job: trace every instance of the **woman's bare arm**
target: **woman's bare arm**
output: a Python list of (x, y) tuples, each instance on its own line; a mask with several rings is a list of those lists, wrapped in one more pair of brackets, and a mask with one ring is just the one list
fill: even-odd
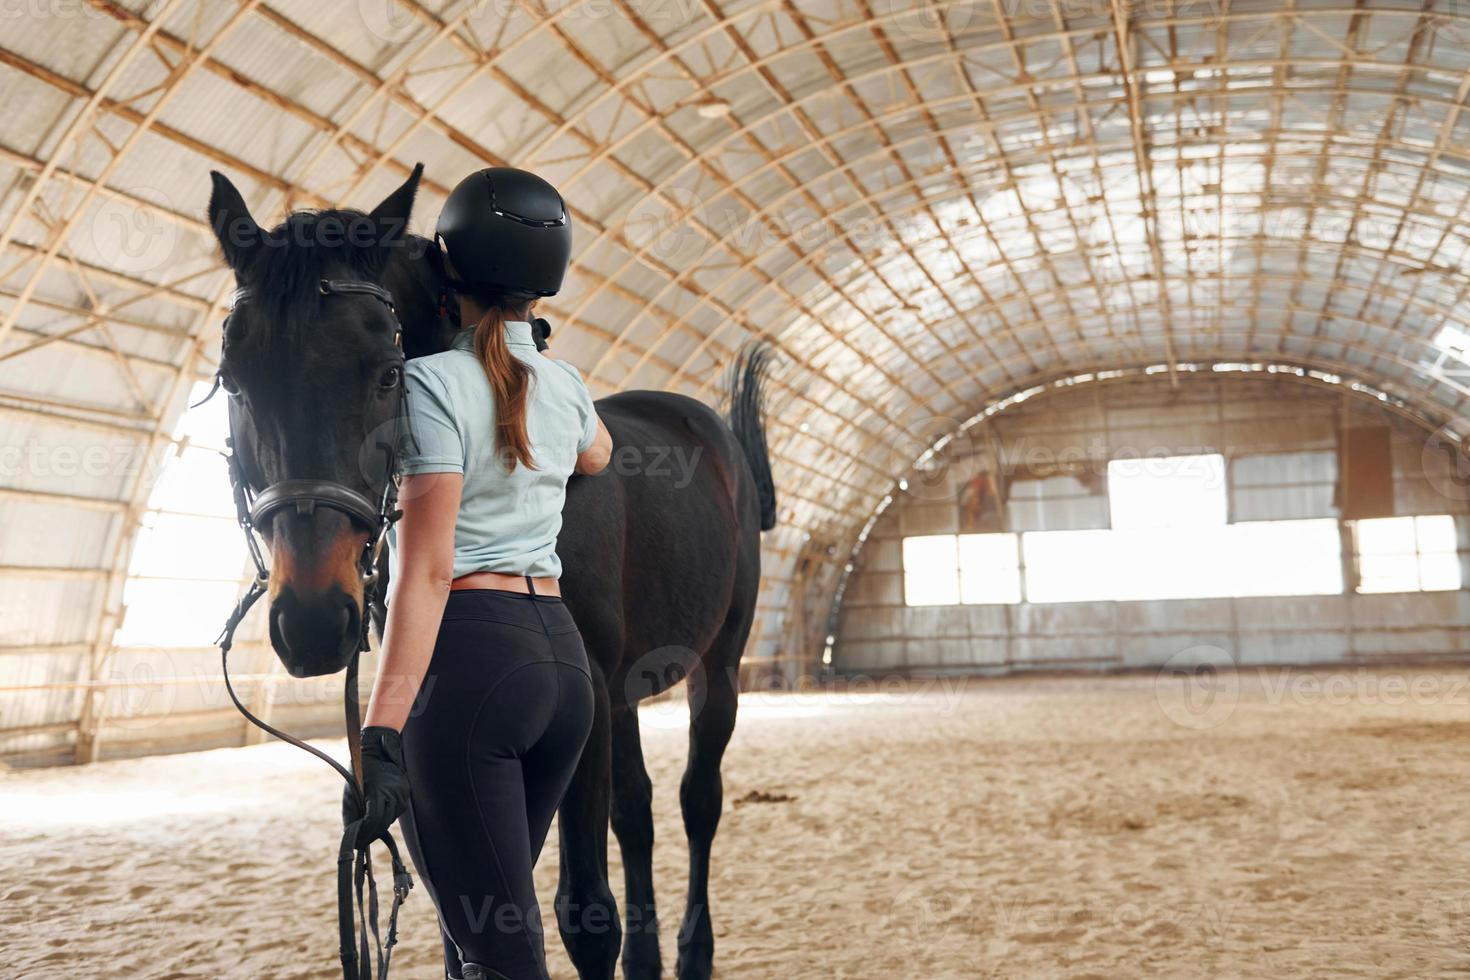
[(364, 724), (401, 730), (409, 715), (431, 658), (453, 578), (454, 533), (463, 487), (463, 476), (457, 473), (434, 473), (405, 476), (399, 498), (403, 515), (397, 526), (396, 541), (398, 556), (380, 662)]
[(600, 473), (608, 464), (611, 458), (613, 445), (611, 436), (599, 417), (597, 423), (597, 435), (592, 445), (586, 450), (578, 455), (575, 467), (577, 473), (589, 475)]

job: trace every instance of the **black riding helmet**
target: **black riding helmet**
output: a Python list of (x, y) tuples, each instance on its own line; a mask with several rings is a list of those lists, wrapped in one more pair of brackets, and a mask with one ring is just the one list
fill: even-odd
[(553, 296), (560, 290), (571, 253), (572, 227), (564, 202), (554, 187), (542, 178), (520, 169), (497, 167), (479, 171), (461, 181), (450, 194), (437, 222), (436, 238), (446, 256), (452, 284), (471, 293), (493, 293), (524, 300)]

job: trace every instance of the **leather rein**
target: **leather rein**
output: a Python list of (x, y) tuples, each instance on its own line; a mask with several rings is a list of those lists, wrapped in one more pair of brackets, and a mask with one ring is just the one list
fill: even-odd
[[(377, 568), (388, 531), (401, 515), (397, 505), (401, 474), (400, 442), (407, 402), (404, 389), (393, 444), (387, 448), (388, 462), (383, 489), (376, 502), (351, 487), (331, 481), (303, 479), (279, 481), (256, 493), (252, 490), (235, 449), (233, 429), (230, 439), (231, 452), (226, 456), (238, 523), (244, 533), (256, 576), (229, 616), (217, 641), (226, 691), (243, 716), (263, 731), (324, 761), (340, 774), (363, 810), (360, 705), (357, 679), (361, 654), (369, 649), (370, 619), (386, 616)], [(339, 510), (373, 531), (358, 560), (365, 602), (358, 645), (345, 671), (344, 718), (351, 759), (350, 770), (325, 752), (261, 720), (244, 705), (229, 679), (228, 658), (236, 630), (250, 609), (267, 591), (270, 573), (256, 535), (276, 512), (290, 508), (307, 515), (319, 506)], [(369, 848), (355, 846), (360, 819), (345, 825), (338, 853), (338, 906), (339, 950), (344, 980), (387, 980), (400, 907), (414, 884), (390, 830), (379, 838), (389, 851), (393, 875), (393, 897), (385, 936), (380, 936), (378, 925), (378, 897)], [(319, 286), (322, 296), (363, 294), (380, 300), (396, 318), (391, 294), (381, 286), (367, 281), (322, 279)], [(242, 286), (234, 292), (232, 308), (250, 297), (250, 291)], [(376, 953), (376, 972), (367, 939), (370, 931)], [(206, 402), (221, 385), (218, 373)], [(395, 343), (401, 350), (401, 328), (396, 328)]]

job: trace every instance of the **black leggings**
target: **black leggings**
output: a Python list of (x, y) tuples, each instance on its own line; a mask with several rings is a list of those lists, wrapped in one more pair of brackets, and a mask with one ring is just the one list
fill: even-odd
[(419, 701), (404, 728), (403, 741), (411, 786), (411, 806), (401, 820), (405, 843), (438, 911), (449, 977), (461, 977), (461, 963), (476, 963), (516, 980), (547, 979), (542, 927), (532, 874), (554, 814), (571, 779), (592, 724), (594, 696), (584, 646), (570, 614), (559, 598), (490, 590), (452, 590)]

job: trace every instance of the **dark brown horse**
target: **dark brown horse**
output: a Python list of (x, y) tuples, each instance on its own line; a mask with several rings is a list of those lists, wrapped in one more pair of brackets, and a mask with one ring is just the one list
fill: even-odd
[[(680, 797), (690, 850), (689, 891), (678, 943), (677, 976), (691, 980), (711, 976), (713, 944), (708, 891), (710, 852), (722, 808), (721, 759), (736, 718), (739, 664), (753, 620), (760, 573), (760, 533), (775, 524), (776, 507), (759, 406), (767, 352), (755, 347), (730, 368), (730, 421), (693, 399), (670, 393), (632, 390), (599, 400), (596, 406), (615, 443), (614, 459), (605, 474), (570, 481), (558, 549), (564, 564), (563, 593), (584, 637), (597, 688), (596, 720), (576, 775), (559, 811), (561, 870), (556, 906), (561, 935), (582, 978), (612, 978), (621, 946), (625, 977), (642, 978), (662, 975), (652, 875), (651, 788), (640, 745), (637, 703), (687, 679), (692, 728)], [(456, 325), (433, 244), (405, 232), (418, 180), (417, 172), (369, 214), (347, 210), (299, 211), (269, 231), (257, 225), (231, 182), (216, 173), (208, 212), (227, 262), (252, 299), (235, 310), (226, 328), (221, 363), (241, 475), (256, 491), (280, 481), (323, 480), (350, 488), (371, 500), (380, 494), (390, 432), (403, 400), (393, 314), (373, 296), (330, 294), (322, 281), (364, 281), (386, 287), (394, 300), (408, 356), (443, 350)], [(358, 564), (372, 529), (342, 508), (281, 508), (259, 530), (273, 558), (269, 597), (272, 646), (293, 675), (310, 677), (345, 667), (378, 586), (364, 587)], [(620, 843), (625, 871), (625, 918), (620, 918), (606, 869), (609, 821)]]

